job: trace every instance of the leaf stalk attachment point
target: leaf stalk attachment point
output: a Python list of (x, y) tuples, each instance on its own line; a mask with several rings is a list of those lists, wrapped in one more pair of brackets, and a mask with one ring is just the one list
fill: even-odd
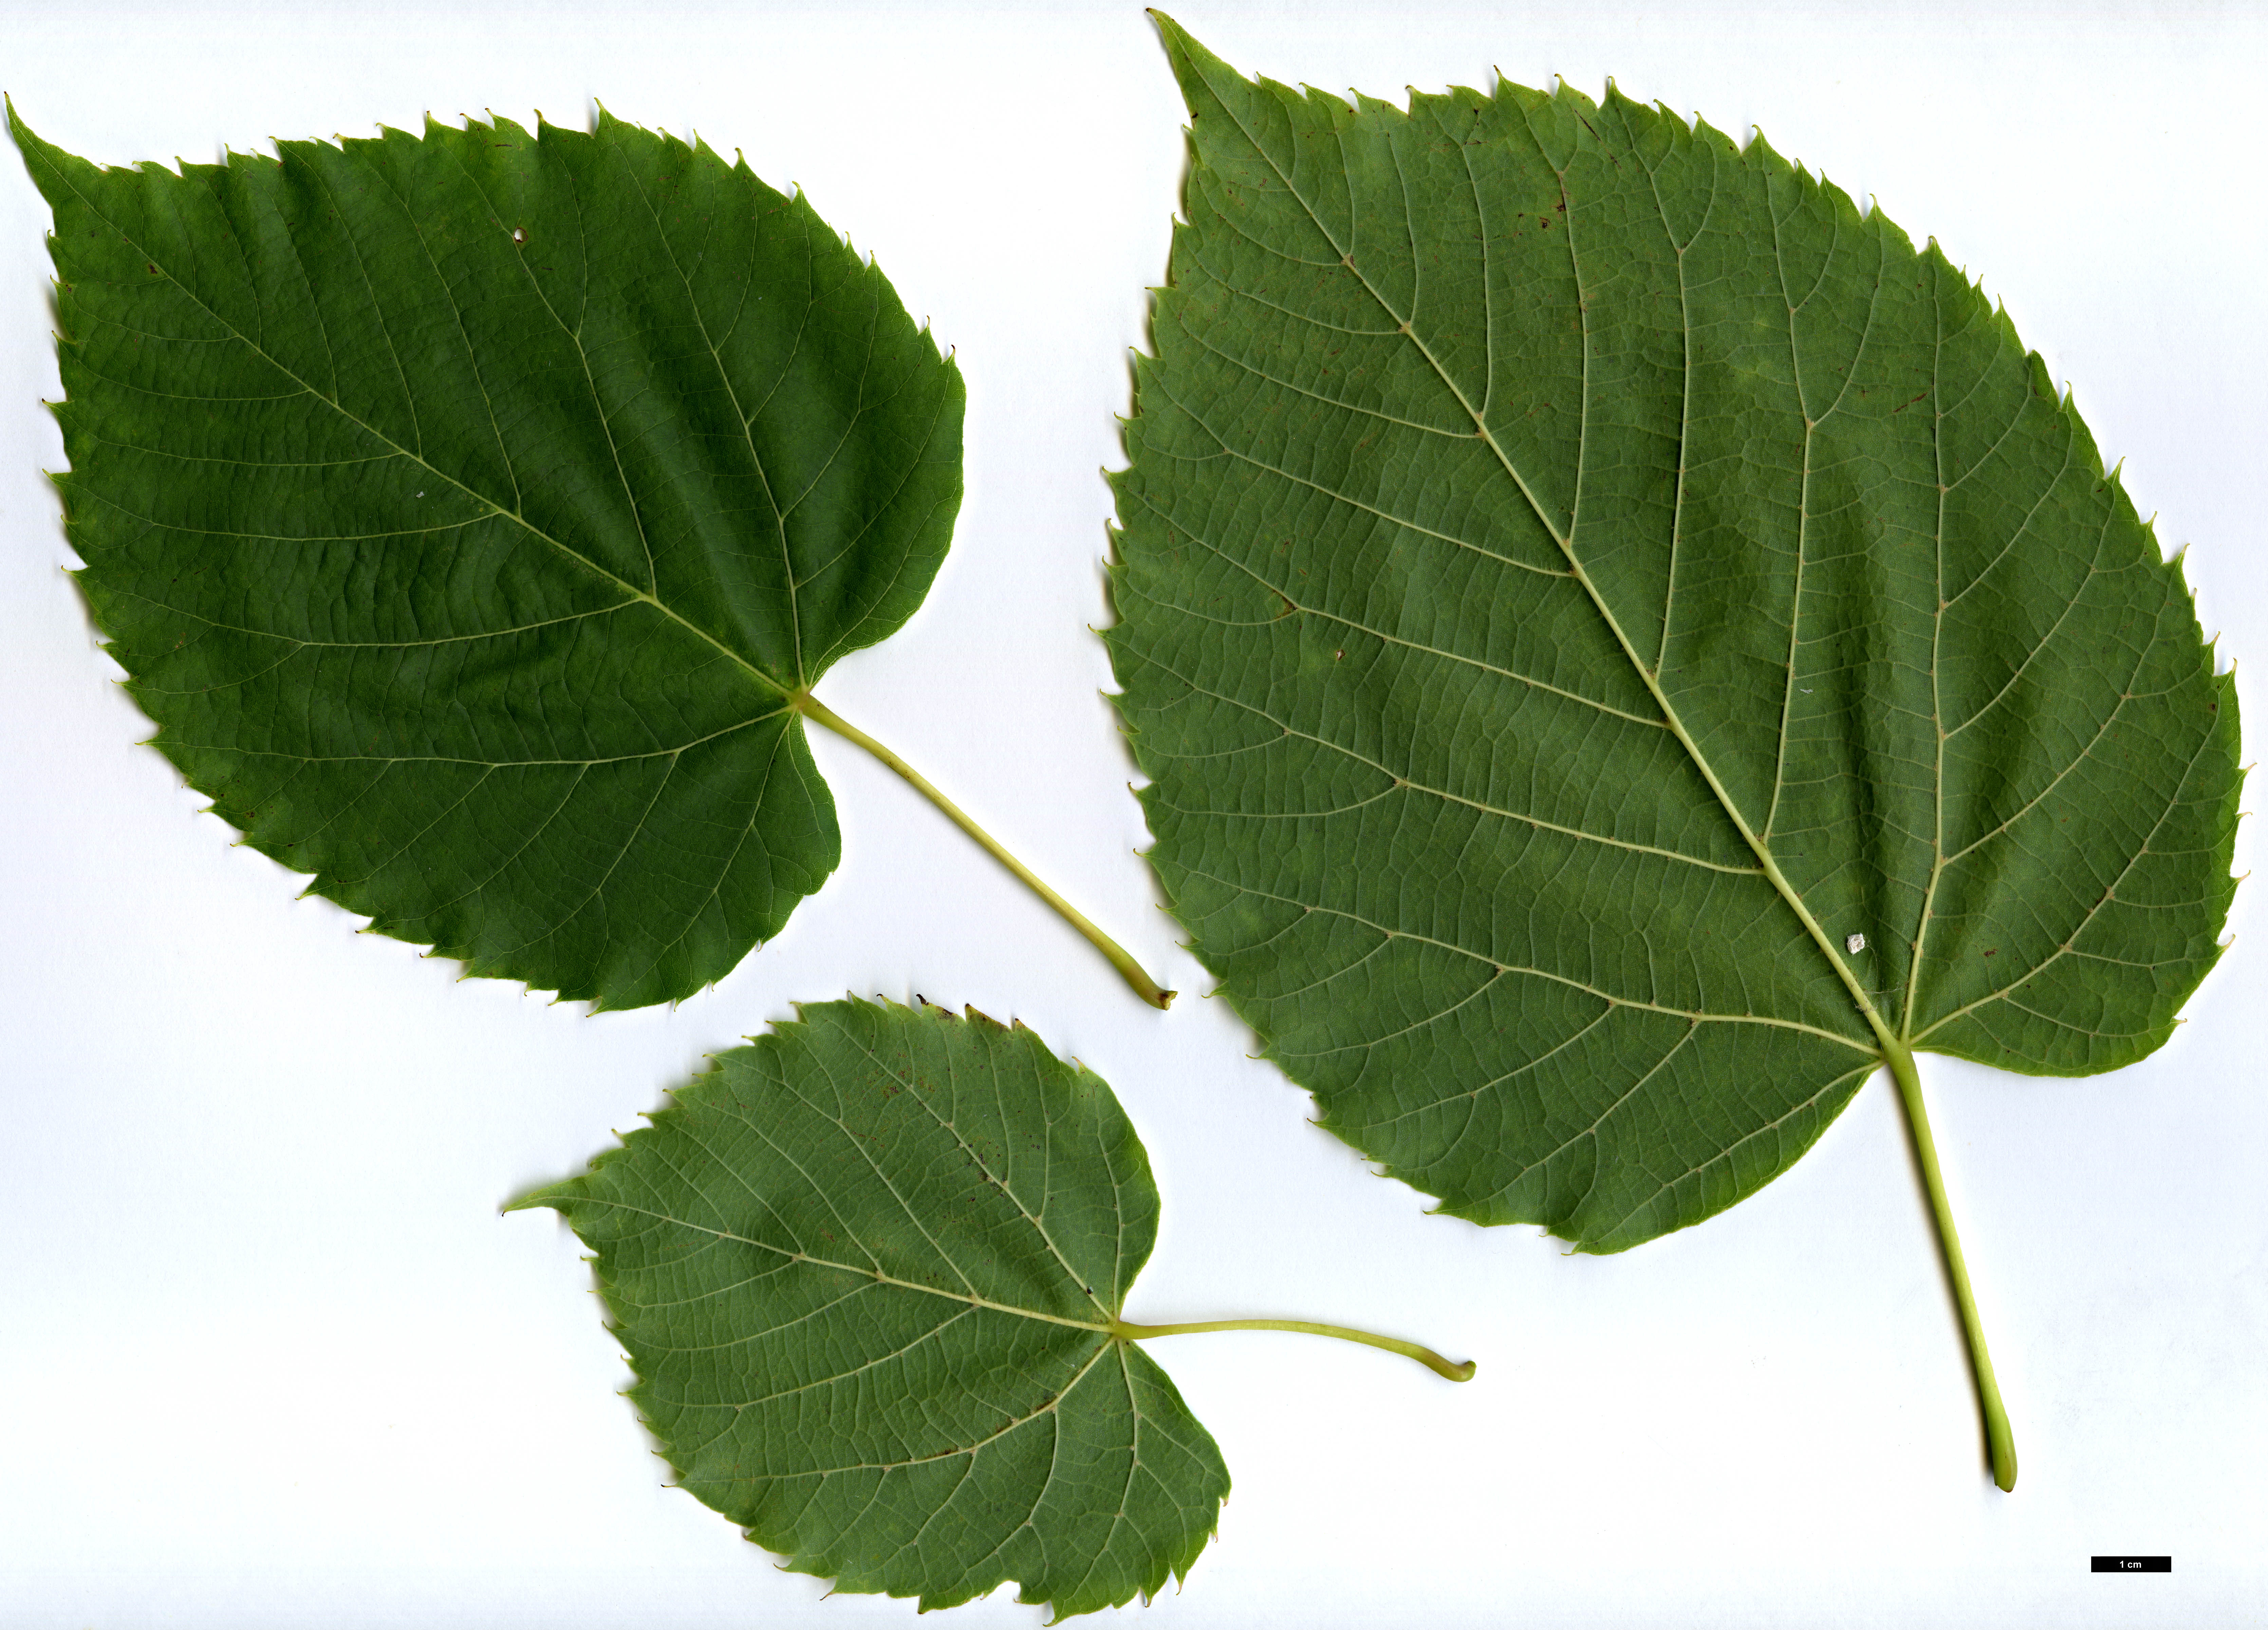
[(1966, 1337), (1995, 1483), (2003, 1493), (2014, 1490), (2018, 1467), (2011, 1428), (2002, 1403), (1945, 1186), (1925, 1105), (1912, 1050), (1885, 1038), (1882, 1051), (1896, 1082), (1933, 1216), (1944, 1260)]
[(1142, 1000), (1160, 1010), (1168, 1008), (1176, 992), (1160, 988), (1132, 955), (1039, 877), (897, 753), (836, 714), (804, 689), (788, 697), (789, 705), (803, 717), (864, 748), (922, 794), (1101, 951)]
[(1471, 1379), (1477, 1367), (1472, 1359), (1455, 1363), (1420, 1344), (1347, 1327), (1305, 1321), (1258, 1318), (1143, 1325), (1116, 1319), (1108, 1328), (1115, 1340), (1137, 1340), (1176, 1334), (1232, 1331), (1282, 1331), (1334, 1338), (1389, 1351), (1414, 1360), (1447, 1380), (1462, 1383)]

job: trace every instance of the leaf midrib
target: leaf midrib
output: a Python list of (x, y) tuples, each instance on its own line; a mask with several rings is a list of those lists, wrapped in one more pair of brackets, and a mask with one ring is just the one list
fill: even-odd
[[(1109, 1336), (1113, 1327), (1107, 1324), (1096, 1324), (998, 1302), (972, 1293), (958, 1292), (899, 1278), (877, 1269), (841, 1262), (742, 1236), (727, 1230), (707, 1227), (669, 1214), (603, 1197), (585, 1194), (575, 1196), (579, 1203), (609, 1207), (731, 1242), (762, 1249), (795, 1262), (861, 1276), (890, 1287), (916, 1291), (979, 1308)], [(525, 1203), (553, 1203), (536, 1197)]]
[[(684, 617), (656, 595), (629, 582), (528, 520), (517, 508), (508, 510), (455, 475), (401, 444), (321, 391), (220, 314), (177, 276), (165, 260), (99, 208), (58, 168), (50, 164), (44, 166), (93, 217), (115, 231), (151, 264), (158, 267), (165, 278), (222, 330), (300, 387), (305, 393), (325, 405), (394, 453), (416, 464), (499, 516), (505, 517), (566, 558), (624, 593), (630, 601), (646, 604), (733, 662), (742, 671), (789, 703), (791, 711), (799, 692), (766, 672), (722, 640)], [(452, 312), (458, 311), (452, 297)]]
[[(1265, 162), (1322, 237), (1340, 255), (1340, 264), (1375, 301), (1476, 424), (1477, 431), (1561, 554), (1631, 666), (1661, 710), (1669, 727), (1760, 863), (1763, 871), (1845, 988), (1887, 1056), (1899, 1045), (1863, 988), (1833, 949), (1830, 941), (1778, 865), (1767, 844), (1752, 831), (1654, 676), (1639, 658), (1628, 636), (1572, 549), (1571, 539), (1556, 525), (1524, 476), (1463, 391), (1403, 316), (1363, 272), (1291, 178), (1223, 98), (1215, 93), (1214, 103), (1233, 121), (1252, 151)], [(1590, 337), (1587, 301), (1578, 301), (1584, 340), (1583, 422), (1587, 428)], [(1565, 228), (1570, 265), (1580, 295), (1583, 288), (1571, 212)], [(1539, 141), (1537, 151), (1556, 178), (1563, 202), (1568, 202), (1565, 173), (1543, 153)], [(1481, 239), (1484, 288), (1488, 275), (1488, 241), (1484, 229)], [(1486, 211), (1476, 183), (1473, 187), (1474, 204), (1484, 221)], [(1576, 504), (1581, 500), (1581, 456), (1579, 452)], [(1685, 418), (1681, 408), (1680, 443), (1685, 438)], [(1398, 176), (1401, 153), (1394, 148)]]

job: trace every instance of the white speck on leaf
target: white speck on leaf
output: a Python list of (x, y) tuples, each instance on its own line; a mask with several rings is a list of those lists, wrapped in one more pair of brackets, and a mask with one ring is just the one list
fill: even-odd
[(1846, 950), (1850, 954), (1855, 955), (1864, 951), (1867, 946), (1867, 939), (1863, 933), (1853, 933), (1846, 937), (1845, 943)]

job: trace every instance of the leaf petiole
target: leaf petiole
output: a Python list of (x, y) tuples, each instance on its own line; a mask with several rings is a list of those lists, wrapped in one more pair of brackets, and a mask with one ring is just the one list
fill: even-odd
[(2011, 1430), (1998, 1387), (1940, 1167), (1912, 1052), (1904, 1045), (1884, 1038), (1883, 1054), (1896, 1081), (1933, 1213), (1946, 1267), (1966, 1337), (1996, 1485), (2004, 1492), (2013, 1491), (2017, 1478), (2017, 1459)]
[(1160, 988), (1128, 951), (1033, 872), (897, 753), (844, 719), (805, 690), (791, 694), (788, 704), (799, 715), (866, 750), (916, 789), (1058, 914), (1104, 955), (1138, 996), (1160, 1010), (1168, 1008), (1176, 992)]
[(1176, 1334), (1232, 1331), (1283, 1331), (1335, 1338), (1394, 1352), (1417, 1362), (1454, 1383), (1470, 1380), (1476, 1368), (1474, 1360), (1454, 1363), (1431, 1349), (1416, 1343), (1343, 1326), (1303, 1321), (1274, 1319), (1238, 1319), (1163, 1325), (1138, 1325), (1119, 1320), (1109, 1325), (1110, 1335), (1118, 1340), (1137, 1340)]

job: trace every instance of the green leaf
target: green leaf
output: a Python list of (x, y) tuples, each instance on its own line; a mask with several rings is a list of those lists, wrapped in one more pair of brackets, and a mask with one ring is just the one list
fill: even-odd
[(2214, 673), (2182, 582), (2010, 324), (1941, 256), (1775, 155), (1619, 97), (1461, 90), (1400, 109), (1245, 80), (1167, 24), (1197, 151), (1122, 478), (1117, 661), (1163, 879), (1205, 963), (1341, 1135), (1476, 1222), (1540, 1222), (1591, 1250), (1617, 1250), (1719, 1211), (1786, 1168), (1896, 1042), (2041, 1074), (2092, 1074), (2149, 1053), (2218, 953), (2238, 785), (2234, 688)]
[(1616, 1251), (1708, 1217), (1786, 1170), (1875, 1068), (1923, 1048), (2040, 1075), (2103, 1071), (2148, 1054), (2219, 953), (2239, 785), (2235, 693), (2201, 638), (2184, 584), (2006, 316), (1942, 256), (1771, 151), (1624, 99), (1502, 87), (1413, 97), (1408, 110), (1247, 79), (1160, 20), (1193, 121), (1194, 164), (1128, 440), (1113, 650), (1162, 881), (1197, 953), (1333, 1131), (1460, 1216), (1542, 1224), (1587, 1251)]
[(726, 1054), (581, 1177), (526, 1194), (506, 1209), (554, 1207), (595, 1252), (600, 1287), (639, 1380), (630, 1393), (685, 1487), (801, 1571), (834, 1577), (839, 1590), (919, 1596), (924, 1610), (964, 1602), (1010, 1580), (1063, 1617), (1146, 1597), (1186, 1574), (1213, 1531), (1230, 1480), (1215, 1443), (1136, 1340), (1198, 1332), (1282, 1331), (1334, 1337), (1399, 1354), (1460, 1383), (1475, 1372), (1416, 1343), (1341, 1326), (1269, 1318), (1145, 1325), (1122, 1318), (1124, 1301), (1153, 1247), (1160, 1205), (1145, 1152), (1108, 1086), (1082, 1066), (1061, 1062), (1023, 1025), (852, 1000), (800, 1007), (798, 1020)]
[(379, 929), (496, 974), (610, 1007), (677, 999), (722, 976), (822, 883), (840, 856), (835, 808), (802, 735), (809, 687), (837, 657), (893, 633), (919, 605), (944, 556), (961, 496), (961, 379), (881, 277), (811, 210), (711, 152), (606, 117), (593, 135), (500, 121), (228, 157), (225, 164), (104, 170), (60, 151), (23, 128), (11, 128), (55, 216), (68, 474), (59, 477), (86, 597), (166, 755), (249, 841)]
[(799, 1021), (727, 1054), (585, 1175), (515, 1202), (557, 1208), (596, 1253), (600, 1284), (640, 1381), (630, 1393), (685, 1487), (800, 1571), (835, 1577), (840, 1590), (919, 1596), (924, 1609), (964, 1602), (1010, 1579), (1062, 1616), (1120, 1604), (1186, 1574), (1212, 1531), (1230, 1482), (1217, 1448), (1160, 1369), (1114, 1330), (1125, 1296), (1152, 1251), (1160, 1206), (1145, 1151), (1108, 1087), (1085, 1068), (1060, 1062), (1023, 1027), (850, 1001), (803, 1007)]

